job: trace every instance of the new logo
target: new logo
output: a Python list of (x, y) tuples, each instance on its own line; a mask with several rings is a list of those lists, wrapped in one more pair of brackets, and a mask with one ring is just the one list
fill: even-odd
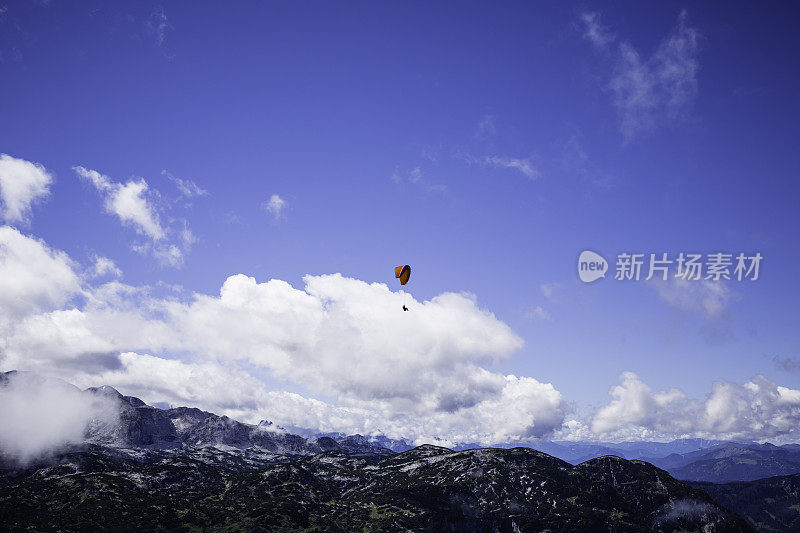
[(578, 261), (578, 274), (582, 282), (589, 283), (605, 277), (608, 267), (607, 261), (600, 255), (592, 251), (587, 250), (580, 253)]

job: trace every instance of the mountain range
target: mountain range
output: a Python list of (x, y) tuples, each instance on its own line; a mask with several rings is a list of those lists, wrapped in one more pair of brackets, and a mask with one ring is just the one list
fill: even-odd
[(0, 478), (0, 520), (8, 530), (82, 530), (145, 531), (165, 530), (376, 531), (751, 531), (745, 520), (713, 501), (705, 492), (687, 486), (651, 464), (608, 456), (575, 466), (535, 450), (525, 448), (454, 451), (426, 445), (379, 460), (330, 451), (310, 456), (262, 456), (246, 462), (246, 450), (186, 447), (135, 451), (91, 445), (61, 454), (50, 465), (39, 465), (31, 471)]
[[(748, 481), (774, 476), (800, 473), (800, 445), (790, 444), (779, 446), (768, 443), (721, 441), (701, 439), (679, 439), (668, 442), (647, 442), (593, 443), (589, 442), (545, 441), (511, 443), (492, 445), (500, 448), (531, 447), (575, 465), (603, 456), (610, 455), (632, 460), (643, 460), (667, 471), (674, 477), (681, 480), (723, 483), (735, 481)], [(413, 448), (413, 444), (404, 439), (392, 439), (382, 436), (360, 437), (363, 441), (398, 452)], [(330, 437), (340, 440), (348, 437), (340, 432), (323, 434), (301, 428), (298, 432), (311, 438)], [(453, 446), (454, 451), (481, 448), (477, 443), (461, 443)]]
[(800, 446), (793, 444), (778, 446), (768, 443), (761, 444), (753, 443), (727, 443), (715, 445), (709, 448), (682, 454), (673, 454), (660, 458), (649, 458), (645, 460), (668, 471), (675, 477), (683, 480), (722, 483), (734, 481), (750, 481), (767, 477), (800, 473)]
[[(107, 386), (81, 390), (60, 382), (74, 393), (109, 406), (115, 416), (90, 420), (81, 443), (64, 444), (25, 464), (0, 450), (0, 523), (12, 529), (77, 531), (87, 529), (139, 530), (174, 529), (384, 531), (388, 530), (443, 531), (696, 531), (792, 531), (800, 522), (800, 446), (681, 439), (671, 442), (578, 443), (541, 441), (522, 447), (448, 449), (385, 437), (288, 431), (266, 420), (252, 425), (191, 407), (156, 408)], [(36, 376), (0, 372), (0, 390), (18, 378), (39, 380)], [(751, 481), (774, 473), (798, 475)], [(714, 484), (733, 479), (746, 482)]]
[(759, 531), (770, 532), (789, 532), (800, 531), (800, 473), (786, 476), (777, 476), (753, 481), (718, 484), (706, 482), (692, 482), (691, 485), (706, 492), (716, 501), (730, 509), (735, 509), (738, 514), (746, 519), (750, 525)]
[(148, 405), (138, 398), (122, 395), (110, 386), (86, 389), (89, 394), (104, 396), (117, 403), (120, 415), (119, 422), (113, 425), (90, 425), (86, 438), (86, 442), (115, 447), (126, 447), (167, 449), (184, 446), (201, 448), (212, 447), (241, 450), (255, 448), (262, 451), (291, 456), (312, 455), (328, 451), (341, 451), (350, 455), (380, 458), (391, 455), (393, 451), (370, 443), (362, 436), (343, 436), (338, 439), (327, 437), (308, 439), (287, 432), (268, 421), (262, 421), (257, 425), (243, 423), (224, 416), (220, 416), (194, 408), (184, 407), (160, 409)]

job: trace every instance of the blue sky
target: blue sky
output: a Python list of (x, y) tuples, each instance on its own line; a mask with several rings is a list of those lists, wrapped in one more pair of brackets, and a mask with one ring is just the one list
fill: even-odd
[[(303, 276), (332, 274), (398, 289), (392, 267), (408, 262), (414, 270), (406, 291), (419, 303), (446, 293), (468, 293), (525, 343), (505, 356), (478, 365), (500, 375), (529, 376), (558, 390), (573, 419), (617, 413), (607, 394), (630, 371), (655, 392), (676, 388), (702, 404), (717, 381), (742, 385), (758, 375), (791, 391), (800, 388), (800, 355), (797, 350), (798, 240), (798, 77), (797, 6), (646, 4), (413, 3), (275, 3), (19, 2), (0, 3), (0, 153), (44, 166), (53, 181), (23, 220), (5, 220), (24, 234), (70, 256), (76, 272), (99, 256), (113, 260), (126, 287), (150, 287), (150, 296), (188, 302), (197, 294), (216, 296), (227, 277), (242, 273), (262, 283), (275, 278), (303, 290)], [(613, 260), (619, 252), (760, 252), (764, 257), (759, 281), (685, 287), (608, 279), (582, 285), (576, 274), (577, 255), (588, 248)], [(165, 234), (159, 238), (104, 206), (104, 190), (74, 170), (77, 165), (104, 175), (108, 184), (147, 183), (144, 198)], [(356, 405), (347, 391), (266, 369), (251, 360), (238, 368), (268, 385), (339, 405)], [(106, 339), (115, 350), (144, 352), (170, 360), (197, 361), (196, 347), (128, 346)], [(656, 424), (659, 416), (624, 419), (637, 426)], [(163, 398), (151, 390), (150, 400), (187, 401), (203, 396)], [(158, 257), (173, 245), (181, 259)], [(73, 298), (58, 305), (88, 310)], [(84, 288), (101, 286), (83, 276)], [(198, 187), (183, 195), (178, 184)]]

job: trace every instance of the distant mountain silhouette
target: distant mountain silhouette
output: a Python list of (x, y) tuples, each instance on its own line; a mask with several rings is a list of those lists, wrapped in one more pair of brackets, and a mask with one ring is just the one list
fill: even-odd
[(781, 475), (800, 473), (800, 445), (791, 445), (777, 446), (769, 444), (728, 443), (713, 446), (709, 448), (684, 454), (674, 454), (661, 458), (648, 458), (647, 461), (668, 471), (676, 478), (684, 480), (723, 483), (733, 481), (747, 481)]

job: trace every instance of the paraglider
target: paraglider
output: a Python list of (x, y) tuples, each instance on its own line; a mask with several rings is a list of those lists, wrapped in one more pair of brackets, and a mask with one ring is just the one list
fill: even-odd
[[(409, 281), (411, 269), (410, 265), (404, 265), (395, 267), (395, 277), (400, 280), (401, 285), (405, 285)], [(405, 304), (403, 304), (402, 308), (404, 312), (409, 310)]]
[(399, 266), (395, 268), (395, 277), (400, 279), (401, 285), (405, 285), (409, 280), (411, 271), (411, 267), (408, 265), (402, 265), (404, 266)]

